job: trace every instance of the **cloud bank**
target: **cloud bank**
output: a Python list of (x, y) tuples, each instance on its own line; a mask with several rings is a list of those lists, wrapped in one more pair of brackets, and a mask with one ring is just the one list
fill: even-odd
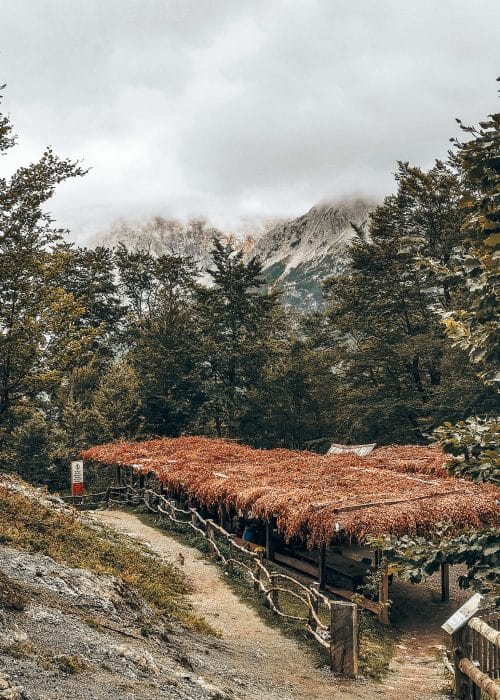
[(221, 228), (234, 229), (259, 218), (298, 215), (320, 200), (355, 194), (378, 198), (392, 190), (395, 161), (399, 159), (429, 166), (435, 157), (445, 157), (449, 137), (457, 133), (454, 116), (472, 124), (497, 109), (495, 79), (500, 66), (500, 4), (494, 0), (482, 0), (474, 5), (463, 0), (420, 0), (414, 4), (397, 0), (241, 0), (0, 0), (2, 35), (0, 50), (1, 82), (8, 83), (3, 105), (15, 124), (21, 146), (0, 162), (2, 173), (38, 156), (48, 143), (61, 155), (82, 159), (91, 170), (84, 180), (63, 184), (50, 207), (60, 223), (71, 228), (77, 237), (108, 226), (116, 217), (138, 217), (159, 214), (183, 218), (204, 215)]

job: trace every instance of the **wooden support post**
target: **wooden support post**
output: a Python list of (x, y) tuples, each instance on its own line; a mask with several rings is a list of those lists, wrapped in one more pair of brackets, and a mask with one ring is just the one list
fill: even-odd
[(266, 559), (270, 561), (274, 561), (274, 549), (273, 530), (273, 526), (272, 522), (266, 521), (265, 526), (265, 539)]
[(214, 555), (215, 551), (212, 540), (214, 533), (211, 520), (207, 520), (207, 524), (206, 529), (208, 548), (210, 553)]
[(193, 508), (191, 515), (191, 521), (194, 527), (200, 527), (200, 523), (198, 521), (195, 510)]
[(379, 602), (381, 605), (379, 616), (380, 621), (385, 625), (389, 625), (389, 611), (388, 607), (389, 601), (389, 579), (387, 567), (387, 563), (384, 558), (381, 558), (380, 565)]
[(258, 562), (256, 562), (255, 570), (254, 571), (254, 575), (256, 580), (253, 581), (254, 592), (257, 596), (260, 592), (260, 587), (261, 569)]
[(442, 563), (441, 566), (441, 601), (445, 602), (449, 601), (449, 586), (450, 588), (449, 570), (450, 566), (449, 563)]
[(121, 486), (122, 484), (122, 474), (121, 467), (117, 466), (116, 469), (116, 479), (118, 486)]
[(321, 589), (324, 589), (327, 581), (326, 578), (326, 549), (325, 545), (321, 545), (319, 551), (318, 571), (319, 585)]
[(330, 662), (331, 670), (342, 675), (355, 678), (358, 672), (358, 622), (357, 605), (349, 602), (341, 601), (331, 601), (331, 620), (330, 635), (331, 639), (330, 650)]
[(139, 477), (139, 487), (140, 489), (144, 489), (145, 482), (145, 478), (143, 474), (140, 474)]

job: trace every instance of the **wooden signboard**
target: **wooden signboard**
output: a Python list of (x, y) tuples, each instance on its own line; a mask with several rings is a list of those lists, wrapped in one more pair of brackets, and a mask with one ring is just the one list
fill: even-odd
[(84, 477), (83, 460), (76, 461), (71, 461), (71, 488), (72, 496), (79, 496), (83, 495), (84, 491)]
[(469, 619), (475, 615), (479, 609), (485, 597), (478, 593), (475, 593), (471, 598), (448, 619), (441, 627), (450, 635), (456, 632), (467, 623)]

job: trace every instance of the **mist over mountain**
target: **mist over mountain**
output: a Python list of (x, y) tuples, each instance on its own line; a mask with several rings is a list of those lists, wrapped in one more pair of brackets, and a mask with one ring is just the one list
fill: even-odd
[(266, 227), (256, 225), (254, 231), (249, 226), (245, 233), (235, 234), (224, 232), (202, 219), (197, 219), (184, 223), (178, 220), (158, 216), (141, 222), (119, 220), (106, 232), (95, 237), (90, 244), (114, 247), (121, 243), (131, 249), (147, 249), (155, 255), (168, 254), (192, 258), (200, 272), (200, 281), (209, 283), (210, 279), (207, 273), (211, 266), (211, 253), (214, 239), (231, 242), (237, 249), (243, 250), (246, 259), (258, 258), (263, 266), (263, 273), (270, 286), (283, 290), (283, 302), (303, 309), (321, 307), (321, 282), (325, 277), (342, 272), (347, 265), (347, 247), (357, 234), (353, 226), (362, 231), (367, 229), (369, 211), (375, 206), (373, 202), (362, 199), (354, 199), (332, 202), (320, 202), (304, 214), (294, 219), (272, 222)]

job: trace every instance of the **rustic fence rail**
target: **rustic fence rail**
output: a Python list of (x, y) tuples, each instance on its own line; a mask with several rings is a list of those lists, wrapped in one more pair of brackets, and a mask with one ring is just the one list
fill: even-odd
[(496, 700), (500, 700), (500, 611), (489, 614), (473, 617), (461, 628), (454, 633), (453, 638), (455, 669), (455, 681), (456, 697), (462, 700), (479, 700), (482, 695)]
[[(74, 504), (83, 508), (111, 504), (139, 506), (144, 505), (151, 512), (167, 518), (175, 524), (187, 527), (206, 540), (211, 554), (231, 573), (238, 569), (250, 580), (256, 594), (265, 600), (270, 610), (280, 618), (304, 625), (307, 635), (328, 652), (332, 671), (351, 677), (356, 677), (358, 672), (358, 621), (356, 604), (332, 599), (319, 591), (319, 583), (315, 582), (309, 586), (286, 574), (272, 570), (264, 564), (262, 552), (253, 551), (235, 540), (235, 536), (209, 518), (205, 518), (194, 508), (181, 508), (173, 498), (145, 487), (137, 488), (129, 484), (109, 487), (105, 492), (78, 497)], [(283, 600), (291, 598), (304, 608), (303, 616), (284, 611)]]

